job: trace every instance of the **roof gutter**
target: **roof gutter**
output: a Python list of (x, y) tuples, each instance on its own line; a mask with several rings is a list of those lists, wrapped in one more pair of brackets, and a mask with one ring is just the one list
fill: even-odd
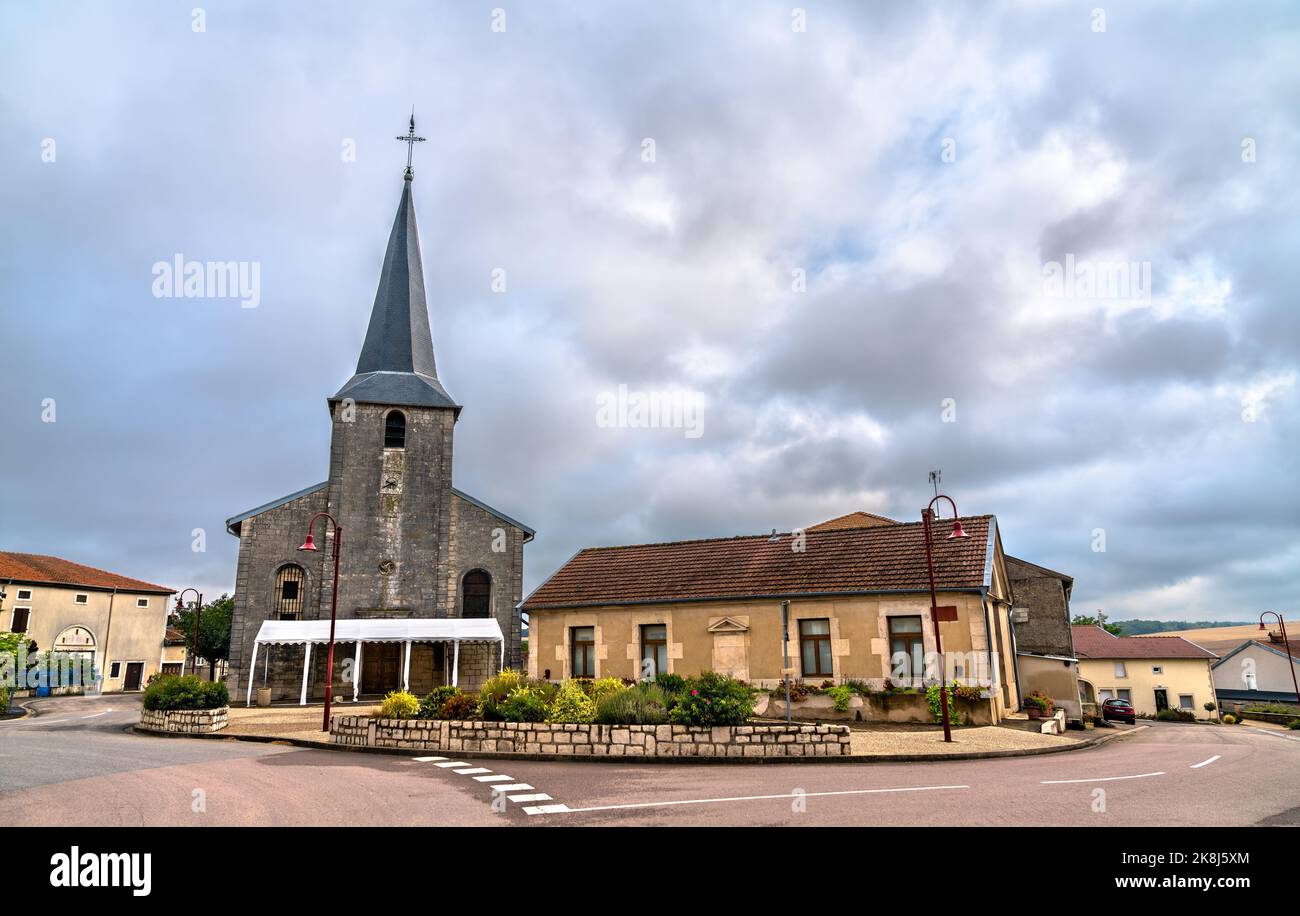
[[(710, 596), (683, 598), (651, 598), (620, 601), (600, 600), (587, 602), (559, 604), (527, 608), (527, 597), (519, 604), (522, 609), (531, 612), (536, 612), (596, 607), (620, 607), (663, 604), (686, 604), (691, 603), (756, 601), (886, 595), (929, 595), (929, 587), (912, 589), (877, 589), (810, 592), (786, 592), (755, 594)], [(982, 594), (988, 590), (983, 586), (941, 587), (935, 589), (940, 592)], [(529, 597), (543, 586), (544, 582), (532, 591)]]

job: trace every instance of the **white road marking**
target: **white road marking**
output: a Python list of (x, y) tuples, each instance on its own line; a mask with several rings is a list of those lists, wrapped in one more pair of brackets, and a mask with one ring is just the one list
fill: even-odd
[(480, 767), (471, 767), (467, 768), (455, 769), (452, 771), (460, 775), (471, 775), (481, 773), (490, 773), (491, 769)]
[[(945, 785), (941, 786), (908, 787), (880, 789), (847, 790), (818, 792), (787, 793), (770, 795), (712, 798), (623, 804), (577, 808), (564, 807), (565, 812), (591, 812), (609, 810), (649, 808), (653, 807), (670, 806), (794, 798), (915, 792), (945, 790), (970, 789), (969, 785)], [(549, 811), (538, 811), (532, 813), (554, 813)]]
[(471, 765), (463, 761), (449, 761), (436, 763), (434, 765), (439, 768), (467, 767), (467, 766)]
[(107, 714), (112, 710), (106, 710), (95, 714), (93, 714), (80, 717), (83, 719), (90, 719), (99, 717)]
[(1200, 768), (1208, 765), (1221, 758), (1221, 755), (1215, 755), (1199, 763), (1190, 766), (1191, 769)]
[(503, 794), (511, 792), (521, 792), (531, 790), (534, 788), (532, 785), (524, 783), (518, 783), (509, 785), (496, 785), (490, 786), (496, 794)]
[(439, 756), (423, 756), (413, 758), (414, 761), (419, 762), (433, 762), (446, 760), (447, 758)]
[(1165, 775), (1165, 771), (1159, 771), (1150, 773), (1122, 776), (1065, 780), (1056, 780), (1042, 781), (1041, 784), (1061, 784), (1082, 783), (1125, 780)]
[(553, 805), (531, 806), (524, 807), (523, 811), (530, 816), (542, 814), (546, 814), (567, 812), (571, 810), (567, 805), (561, 804)]
[(513, 777), (507, 775), (495, 774), (496, 775), (478, 776), (473, 777), (475, 781), (488, 783), (513, 780)]
[(548, 801), (553, 800), (550, 795), (543, 793), (535, 793), (531, 794), (509, 795), (508, 797), (511, 801), (518, 802), (525, 802)]

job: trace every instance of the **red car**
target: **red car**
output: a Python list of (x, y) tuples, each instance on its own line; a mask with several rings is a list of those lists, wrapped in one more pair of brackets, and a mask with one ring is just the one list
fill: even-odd
[(1113, 719), (1130, 724), (1136, 724), (1135, 709), (1129, 701), (1117, 698), (1107, 698), (1102, 705), (1103, 720), (1109, 720)]

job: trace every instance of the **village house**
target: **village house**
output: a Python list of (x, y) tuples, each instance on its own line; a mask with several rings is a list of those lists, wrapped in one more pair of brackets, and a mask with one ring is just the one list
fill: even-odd
[(1295, 704), (1300, 703), (1295, 684), (1300, 678), (1300, 645), (1291, 641), (1289, 654), (1279, 633), (1268, 633), (1268, 639), (1247, 640), (1224, 654), (1212, 666), (1213, 680), (1221, 703), (1230, 711), (1234, 703), (1243, 705), (1253, 703)]
[(136, 691), (143, 689), (150, 676), (159, 671), (163, 662), (163, 643), (171, 588), (139, 580), (56, 557), (0, 551), (0, 631), (26, 634), (36, 645), (37, 652), (53, 652), (90, 661), (102, 675), (104, 692)]
[(1207, 703), (1217, 703), (1211, 665), (1217, 658), (1215, 654), (1179, 636), (1118, 637), (1097, 626), (1074, 626), (1073, 639), (1087, 702), (1101, 703), (1108, 698), (1124, 699), (1131, 703), (1138, 715), (1153, 715), (1165, 709), (1174, 708), (1192, 712), (1199, 718), (1215, 718), (1215, 712), (1204, 709)]
[[(666, 673), (691, 675), (712, 669), (764, 687), (776, 687), (785, 672), (782, 605), (788, 601), (790, 671), (795, 680), (815, 685), (857, 679), (878, 688), (919, 684), (939, 671), (926, 669), (936, 649), (921, 523), (900, 523), (861, 512), (869, 523), (863, 527), (847, 516), (801, 532), (583, 549), (523, 601), (530, 623), (529, 674), (550, 680), (610, 676), (635, 679)], [(955, 607), (955, 619), (938, 624), (949, 676), (986, 688), (993, 720), (1019, 708), (1020, 698), (1010, 617), (1011, 591), (995, 516), (961, 517), (967, 538), (949, 539), (952, 519), (934, 521), (934, 560), (939, 605)]]

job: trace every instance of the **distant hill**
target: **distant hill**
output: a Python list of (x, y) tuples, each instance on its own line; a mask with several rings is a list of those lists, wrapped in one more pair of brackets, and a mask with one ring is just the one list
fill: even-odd
[(1247, 626), (1251, 625), (1249, 621), (1224, 621), (1220, 622), (1206, 621), (1197, 622), (1185, 621), (1168, 621), (1137, 619), (1129, 620), (1108, 620), (1107, 622), (1120, 627), (1122, 636), (1137, 636), (1165, 632)]

